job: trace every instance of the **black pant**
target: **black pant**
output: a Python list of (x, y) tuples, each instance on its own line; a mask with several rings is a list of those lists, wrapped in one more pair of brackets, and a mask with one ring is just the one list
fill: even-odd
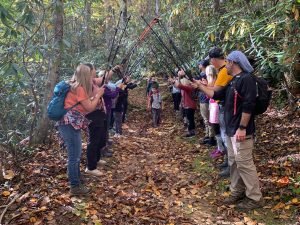
[(196, 109), (189, 108), (185, 109), (185, 110), (188, 121), (188, 131), (193, 131), (195, 128), (195, 122), (194, 118), (195, 110)]
[(90, 113), (86, 116), (91, 122), (88, 127), (88, 131), (89, 133), (88, 137), (87, 152), (87, 167), (89, 170), (93, 170), (97, 168), (97, 163), (100, 159), (101, 155), (101, 149), (106, 146), (107, 133), (106, 132), (107, 122), (105, 113), (99, 110), (95, 110), (94, 112)]
[(215, 134), (216, 135), (220, 135), (220, 125), (218, 124), (212, 124)]
[(112, 129), (114, 124), (114, 108), (111, 109), (110, 117), (110, 121), (109, 128)]
[(128, 103), (128, 98), (127, 96), (124, 100), (123, 104), (123, 108), (122, 123), (126, 122), (125, 121), (126, 113), (127, 113)]
[(172, 93), (172, 95), (174, 106), (174, 110), (178, 111), (179, 110), (179, 106), (181, 101), (181, 93)]

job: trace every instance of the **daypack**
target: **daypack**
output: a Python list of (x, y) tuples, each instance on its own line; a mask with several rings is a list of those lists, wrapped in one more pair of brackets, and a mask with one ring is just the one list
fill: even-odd
[(190, 95), (191, 99), (195, 101), (198, 101), (199, 94), (199, 90), (197, 89), (193, 89)]
[(256, 80), (256, 86), (257, 92), (256, 103), (254, 111), (255, 116), (256, 115), (263, 114), (267, 109), (269, 107), (272, 95), (272, 91), (270, 90), (267, 82), (264, 78), (260, 77), (254, 76)]
[[(261, 77), (253, 76), (256, 81), (256, 102), (254, 111), (254, 115), (259, 115), (264, 113), (267, 109), (270, 104), (271, 99), (272, 95), (272, 91), (269, 89), (267, 81), (263, 78)], [(236, 101), (237, 97), (243, 98), (241, 97), (237, 91), (235, 87), (234, 89), (235, 93), (234, 100), (234, 115), (236, 111)]]
[(77, 103), (71, 107), (67, 109), (64, 109), (64, 104), (66, 96), (70, 89), (70, 85), (66, 82), (64, 81), (60, 81), (62, 82), (57, 83), (54, 89), (53, 95), (51, 100), (48, 105), (47, 110), (47, 114), (49, 119), (51, 120), (58, 121), (70, 110), (79, 104), (80, 103)]

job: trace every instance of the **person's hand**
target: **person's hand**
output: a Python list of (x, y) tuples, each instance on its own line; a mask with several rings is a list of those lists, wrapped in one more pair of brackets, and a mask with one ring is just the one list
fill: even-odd
[(204, 78), (201, 79), (202, 84), (207, 85), (208, 83), (206, 79)]
[(101, 98), (104, 94), (105, 89), (106, 88), (103, 87), (99, 88), (99, 90), (97, 94), (96, 93), (96, 97)]
[(198, 84), (194, 82), (190, 84), (192, 85), (191, 86), (195, 89), (199, 88), (198, 87)]
[(184, 77), (185, 75), (185, 71), (182, 69), (181, 68), (178, 72), (178, 76), (180, 77)]
[(242, 129), (238, 128), (235, 134), (236, 140), (237, 142), (241, 142), (245, 140), (246, 136), (246, 129)]
[(112, 70), (114, 72), (118, 72), (116, 73), (121, 72), (123, 71), (123, 65), (117, 65), (113, 67)]

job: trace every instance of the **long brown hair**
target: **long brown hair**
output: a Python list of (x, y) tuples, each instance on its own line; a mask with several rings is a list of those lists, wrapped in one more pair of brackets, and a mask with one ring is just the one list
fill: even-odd
[(71, 87), (71, 91), (74, 92), (77, 87), (82, 86), (88, 96), (90, 96), (92, 93), (92, 77), (91, 70), (88, 65), (81, 64), (79, 65), (78, 65), (72, 78), (70, 82)]

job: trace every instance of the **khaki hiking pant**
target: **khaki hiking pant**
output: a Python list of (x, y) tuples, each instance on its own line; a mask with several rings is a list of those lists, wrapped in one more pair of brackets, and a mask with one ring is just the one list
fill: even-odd
[(207, 103), (200, 103), (200, 113), (203, 119), (205, 127), (205, 136), (208, 137), (214, 137), (215, 135), (214, 131), (213, 126), (210, 125), (209, 120), (209, 104)]
[(262, 194), (259, 187), (259, 181), (255, 165), (254, 166), (253, 156), (254, 142), (252, 136), (246, 136), (246, 140), (242, 142), (236, 142), (235, 137), (227, 137), (228, 157), (228, 161), (230, 168), (230, 179), (231, 183), (230, 187), (232, 195), (241, 195), (245, 193), (248, 198), (258, 202), (261, 198)]

